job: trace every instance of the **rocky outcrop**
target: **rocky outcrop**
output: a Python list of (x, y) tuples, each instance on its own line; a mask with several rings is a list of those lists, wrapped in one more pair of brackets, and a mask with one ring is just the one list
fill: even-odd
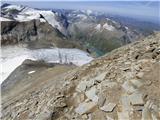
[[(150, 120), (160, 119), (159, 111), (160, 107), (159, 105), (160, 103), (160, 89), (159, 91), (160, 79), (159, 73), (160, 65), (159, 63), (160, 59), (160, 33), (157, 33), (154, 35), (137, 42), (124, 46), (109, 53), (104, 56), (97, 59), (81, 67), (68, 71), (67, 70), (61, 74), (58, 75), (57, 72), (53, 72), (51, 68), (48, 69), (43, 72), (36, 72), (29, 75), (31, 80), (37, 80), (38, 84), (33, 87), (34, 89), (29, 88), (24, 91), (19, 92), (18, 96), (14, 96), (13, 91), (10, 91), (10, 95), (2, 91), (2, 119), (44, 119), (73, 120), (71, 119), (82, 120), (101, 120), (105, 119), (112, 120)], [(57, 70), (60, 72), (58, 68), (53, 70)], [(25, 80), (24, 76), (21, 80)]]
[(46, 22), (42, 22), (38, 20), (33, 20), (29, 21), (22, 22), (14, 21), (2, 21), (1, 24), (1, 44), (4, 45), (8, 45), (20, 43), (24, 43), (28, 45), (31, 48), (37, 48), (54, 47), (66, 47), (70, 48), (79, 47), (78, 44), (67, 40), (64, 35), (55, 28), (54, 28), (49, 24)]

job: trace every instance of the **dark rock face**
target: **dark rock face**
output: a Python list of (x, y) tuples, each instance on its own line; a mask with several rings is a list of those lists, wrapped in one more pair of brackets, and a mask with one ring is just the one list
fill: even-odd
[(2, 45), (13, 44), (20, 42), (34, 41), (36, 39), (34, 38), (37, 34), (37, 30), (36, 21), (34, 20), (35, 21), (25, 22), (9, 21), (2, 22), (2, 32), (1, 30), (2, 38)]
[(1, 30), (1, 36), (2, 34), (1, 43), (3, 45), (15, 44), (20, 43), (25, 43), (31, 48), (37, 48), (54, 47), (63, 47), (64, 45), (67, 47), (75, 47), (74, 43), (67, 41), (67, 40), (64, 35), (55, 28), (54, 28), (49, 24), (46, 22), (41, 22), (38, 20), (33, 20), (31, 21), (20, 22), (14, 21), (2, 21)]

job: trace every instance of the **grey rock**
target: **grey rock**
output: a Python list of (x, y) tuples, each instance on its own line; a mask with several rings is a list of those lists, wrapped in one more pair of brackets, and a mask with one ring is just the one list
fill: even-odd
[(132, 93), (133, 93), (137, 90), (130, 81), (128, 81), (124, 82), (125, 83), (121, 86), (125, 89), (126, 92), (131, 94)]
[(143, 84), (140, 80), (135, 79), (131, 79), (133, 80), (130, 80), (134, 86), (136, 86), (138, 88), (144, 85)]
[(38, 114), (35, 119), (36, 120), (52, 120), (52, 113), (43, 112), (43, 113)]
[(95, 86), (93, 87), (89, 90), (85, 92), (85, 96), (86, 95), (88, 99), (92, 100), (92, 101), (97, 103), (98, 101), (97, 90)]
[(85, 81), (81, 81), (78, 85), (76, 89), (76, 91), (80, 92), (84, 92), (86, 90), (87, 86)]
[(133, 94), (129, 96), (130, 101), (132, 105), (143, 105), (144, 103), (143, 98), (143, 94), (139, 93), (133, 93)]
[(116, 82), (103, 81), (102, 84), (103, 86), (107, 87), (112, 88), (118, 85), (117, 84)]
[(150, 111), (149, 110), (147, 107), (145, 107), (142, 112), (142, 120), (152, 120)]
[(101, 94), (99, 96), (98, 103), (99, 107), (102, 107), (104, 104), (106, 100), (105, 96)]
[(87, 113), (89, 113), (96, 105), (96, 103), (92, 102), (88, 101), (90, 102), (84, 102), (79, 104), (79, 105), (75, 110), (75, 112), (81, 115)]
[(99, 75), (95, 77), (95, 80), (99, 82), (101, 82), (105, 79), (106, 73), (104, 73), (106, 72), (102, 73)]
[(118, 114), (118, 120), (130, 120), (129, 113), (128, 111), (124, 111), (116, 113)]
[(116, 106), (116, 104), (114, 103), (109, 103), (101, 107), (100, 108), (100, 109), (106, 112), (112, 112)]
[(123, 111), (131, 111), (131, 109), (130, 100), (128, 96), (122, 96), (121, 98), (121, 102)]

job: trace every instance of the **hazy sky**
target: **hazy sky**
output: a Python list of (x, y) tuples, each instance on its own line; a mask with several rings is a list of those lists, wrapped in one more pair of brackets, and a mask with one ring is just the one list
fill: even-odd
[(159, 0), (155, 1), (135, 1), (125, 0), (121, 1), (117, 0), (108, 1), (102, 0), (104, 1), (88, 0), (89, 1), (81, 0), (41, 0), (14, 0), (14, 2), (12, 1), (5, 0), (5, 2), (9, 3), (13, 3), (18, 4), (27, 5), (31, 7), (38, 8), (46, 8), (50, 9), (51, 8), (70, 9), (88, 9), (92, 10), (105, 12), (108, 13), (121, 15), (125, 16), (129, 16), (135, 18), (135, 17), (138, 18), (153, 21), (159, 21), (160, 19), (160, 2)]

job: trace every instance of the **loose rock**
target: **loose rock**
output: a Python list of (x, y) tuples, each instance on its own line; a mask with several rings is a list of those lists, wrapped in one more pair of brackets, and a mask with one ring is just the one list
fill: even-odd
[(100, 107), (100, 109), (106, 112), (112, 112), (116, 106), (116, 104), (114, 103), (107, 103), (109, 104), (102, 106), (104, 107)]
[(84, 103), (80, 103), (79, 105), (75, 110), (75, 112), (81, 115), (85, 113), (89, 113), (96, 105), (96, 103), (92, 102), (82, 102)]
[(85, 96), (86, 95), (88, 99), (92, 100), (92, 101), (97, 103), (98, 101), (98, 96), (95, 94), (97, 94), (97, 90), (96, 87), (92, 87), (91, 89), (85, 92)]

